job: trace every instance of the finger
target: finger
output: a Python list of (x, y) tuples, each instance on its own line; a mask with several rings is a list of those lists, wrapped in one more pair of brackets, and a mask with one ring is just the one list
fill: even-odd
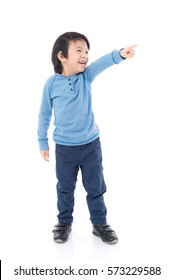
[(43, 159), (46, 161), (49, 161), (49, 157), (45, 155), (43, 155)]
[(44, 158), (45, 161), (49, 162), (49, 159), (48, 158)]
[(40, 151), (41, 154), (44, 160), (49, 161), (49, 152), (45, 150), (46, 151), (42, 150), (44, 151)]
[(138, 45), (134, 44), (136, 45), (130, 45), (132, 46), (128, 47), (132, 49), (138, 47)]
[(135, 48), (139, 46), (137, 45), (132, 45), (124, 49), (128, 50), (126, 51), (129, 52)]

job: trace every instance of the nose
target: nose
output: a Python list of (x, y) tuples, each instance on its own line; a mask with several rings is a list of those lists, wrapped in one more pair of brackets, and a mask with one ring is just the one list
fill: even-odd
[(82, 54), (83, 59), (84, 58), (88, 58), (88, 53), (84, 52)]

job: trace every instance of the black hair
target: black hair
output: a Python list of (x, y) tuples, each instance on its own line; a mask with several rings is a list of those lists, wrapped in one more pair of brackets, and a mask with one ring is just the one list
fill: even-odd
[(62, 66), (61, 62), (58, 58), (57, 55), (60, 50), (66, 59), (68, 56), (68, 51), (69, 45), (71, 41), (82, 40), (84, 40), (86, 43), (89, 50), (90, 48), (90, 44), (86, 36), (80, 33), (76, 32), (66, 32), (58, 37), (53, 46), (51, 57), (51, 58), (53, 64), (55, 73), (57, 73), (61, 74), (63, 69)]

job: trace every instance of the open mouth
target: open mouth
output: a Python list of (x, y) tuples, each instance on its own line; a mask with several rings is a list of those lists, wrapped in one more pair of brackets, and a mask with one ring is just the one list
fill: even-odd
[(80, 64), (85, 66), (86, 64), (86, 62), (79, 62)]

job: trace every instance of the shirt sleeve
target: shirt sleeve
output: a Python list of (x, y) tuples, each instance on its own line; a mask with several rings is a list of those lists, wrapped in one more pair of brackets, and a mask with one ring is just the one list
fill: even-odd
[(52, 102), (50, 96), (50, 90), (49, 83), (47, 82), (44, 87), (42, 96), (41, 103), (38, 120), (38, 138), (40, 150), (47, 150), (49, 149), (48, 140), (48, 136), (47, 136), (50, 123), (52, 114)]
[(92, 63), (86, 68), (85, 73), (86, 79), (90, 81), (91, 83), (95, 78), (95, 77), (101, 73), (108, 68), (116, 64), (118, 64), (124, 60), (120, 55), (120, 51), (118, 50), (114, 50), (114, 51), (110, 53), (103, 56), (96, 60)]

